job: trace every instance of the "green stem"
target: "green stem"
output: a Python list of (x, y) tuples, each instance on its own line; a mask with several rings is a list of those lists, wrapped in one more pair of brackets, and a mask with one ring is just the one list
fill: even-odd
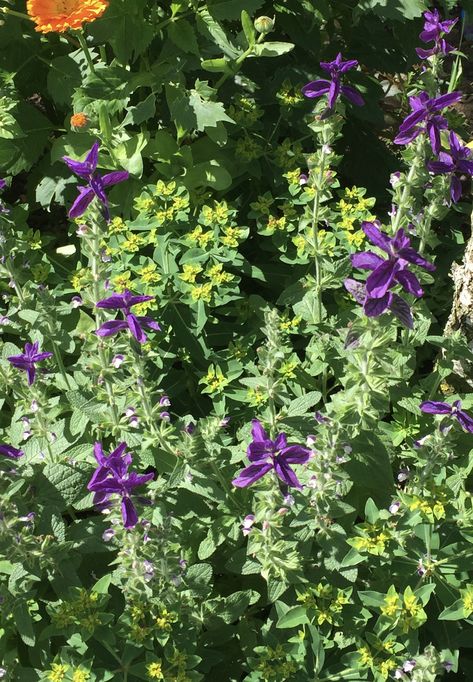
[[(221, 87), (226, 80), (231, 76), (235, 76), (238, 72), (245, 59), (251, 55), (253, 51), (253, 45), (246, 49), (233, 63), (233, 68), (231, 73), (224, 73), (217, 82), (214, 87), (216, 91)], [(264, 34), (260, 34), (256, 42), (257, 43), (261, 43), (264, 39)]]
[(323, 133), (323, 143), (321, 153), (319, 170), (315, 185), (315, 193), (312, 211), (312, 236), (314, 252), (315, 277), (316, 281), (317, 311), (317, 319), (319, 323), (322, 319), (322, 285), (321, 287), (322, 271), (319, 256), (319, 239), (318, 241), (319, 232), (318, 228), (320, 207), (325, 169), (326, 154), (325, 147), (325, 136)]
[(392, 232), (394, 236), (401, 225), (402, 221), (405, 216), (408, 201), (410, 197), (413, 183), (419, 168), (424, 162), (424, 157), (423, 150), (424, 142), (423, 135), (420, 135), (417, 141), (415, 153), (410, 169), (406, 178), (402, 193), (399, 202), (397, 211), (395, 215), (392, 219)]
[(7, 256), (5, 263), (5, 267), (7, 271), (14, 288), (16, 294), (19, 300), (21, 306), (23, 306), (25, 301), (22, 289), (22, 287), (17, 283), (15, 275), (11, 266), (11, 261)]
[[(93, 218), (92, 223), (93, 229), (89, 257), (91, 267), (93, 283), (93, 298), (94, 306), (100, 299), (100, 290), (99, 286), (100, 282), (99, 262), (100, 240), (100, 228), (98, 224), (98, 218)], [(109, 405), (112, 415), (112, 419), (115, 426), (119, 425), (119, 415), (112, 388), (109, 380), (105, 373), (109, 365), (109, 358), (106, 352), (101, 339), (98, 344), (98, 350), (104, 383)], [(97, 329), (104, 322), (102, 309), (94, 307), (96, 327)]]
[(93, 63), (91, 55), (85, 39), (82, 33), (78, 31), (75, 34), (79, 42), (81, 48), (84, 54), (90, 70), (94, 75), (98, 75), (96, 73), (95, 67)]
[(2, 7), (1, 9), (0, 7), (0, 12), (2, 12), (5, 14), (15, 16), (19, 18), (28, 20), (29, 21), (33, 21), (32, 17), (24, 13), (19, 12), (15, 10), (11, 9), (7, 7)]

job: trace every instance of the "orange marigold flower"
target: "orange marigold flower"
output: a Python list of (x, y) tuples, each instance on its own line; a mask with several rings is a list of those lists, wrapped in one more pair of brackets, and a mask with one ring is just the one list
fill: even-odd
[(91, 22), (102, 16), (109, 4), (109, 0), (27, 0), (27, 9), (28, 13), (36, 24), (35, 30), (42, 33), (55, 32), (62, 33), (70, 29), (80, 29), (85, 22)]
[(73, 114), (70, 119), (70, 125), (77, 128), (82, 128), (86, 126), (89, 120), (86, 114), (82, 112), (78, 112), (78, 113)]

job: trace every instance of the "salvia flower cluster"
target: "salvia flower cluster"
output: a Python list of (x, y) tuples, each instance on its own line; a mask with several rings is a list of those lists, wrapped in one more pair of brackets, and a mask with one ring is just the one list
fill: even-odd
[(117, 497), (120, 501), (124, 528), (132, 528), (137, 524), (138, 520), (137, 512), (131, 497), (135, 488), (143, 485), (154, 478), (154, 474), (150, 473), (141, 475), (129, 470), (132, 460), (131, 454), (127, 452), (127, 445), (124, 441), (108, 455), (105, 454), (101, 443), (95, 442), (94, 453), (98, 465), (88, 484), (88, 489), (94, 493), (94, 505), (102, 509), (109, 505), (112, 498)]

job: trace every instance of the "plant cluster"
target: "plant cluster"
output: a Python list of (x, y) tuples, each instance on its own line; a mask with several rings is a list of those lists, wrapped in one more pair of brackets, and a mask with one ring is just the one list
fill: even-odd
[(469, 339), (459, 330), (443, 332), (452, 295), (447, 274), (454, 258), (462, 258), (468, 187), (473, 168), (468, 122), (459, 108), (463, 58), (458, 21), (422, 0), (329, 2), (244, 0), (185, 0), (168, 3), (139, 0), (28, 0), (25, 7), (13, 0), (1, 8), (4, 15), (0, 103), (0, 265), (2, 341), (0, 347), (0, 679), (18, 682), (196, 681), (301, 682), (467, 679), (473, 667), (469, 646), (473, 609), (473, 496), (473, 401), (470, 377), (457, 370), (473, 360)]

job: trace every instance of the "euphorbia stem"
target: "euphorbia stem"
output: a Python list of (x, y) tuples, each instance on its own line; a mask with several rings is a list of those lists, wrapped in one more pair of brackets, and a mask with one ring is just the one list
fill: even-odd
[(319, 170), (315, 184), (315, 193), (312, 212), (312, 234), (314, 253), (315, 272), (317, 304), (317, 314), (318, 322), (322, 321), (322, 288), (321, 284), (322, 274), (319, 256), (319, 232), (318, 228), (321, 199), (322, 194), (325, 169), (326, 154), (325, 135), (323, 135), (324, 141), (321, 152)]

